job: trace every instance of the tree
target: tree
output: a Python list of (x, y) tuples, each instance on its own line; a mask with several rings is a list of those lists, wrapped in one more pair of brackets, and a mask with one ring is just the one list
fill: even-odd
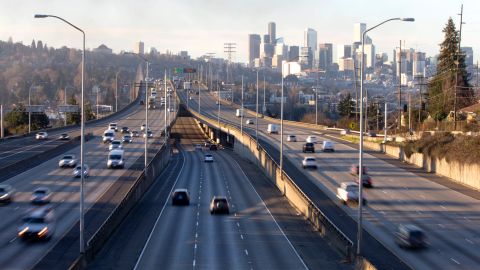
[[(71, 125), (72, 124), (76, 124), (76, 125), (80, 124), (80, 112), (75, 112), (77, 113), (66, 113), (67, 120), (67, 124)], [(67, 104), (72, 105), (78, 105), (78, 104), (74, 95), (75, 94), (72, 94), (70, 99), (67, 102)]]
[(5, 115), (5, 121), (8, 127), (11, 128), (17, 129), (24, 125), (28, 124), (28, 113), (26, 113), (26, 109), (24, 105), (22, 104), (19, 105)]
[(345, 117), (350, 117), (353, 115), (352, 110), (355, 106), (355, 104), (351, 97), (351, 94), (349, 93), (340, 100), (338, 105), (338, 109), (340, 116)]
[(452, 19), (450, 17), (443, 31), (446, 37), (440, 45), (440, 53), (438, 58), (437, 73), (429, 83), (427, 92), (428, 96), (428, 110), (431, 116), (437, 120), (443, 120), (454, 108), (456, 101), (456, 110), (475, 103), (474, 94), (469, 82), (469, 75), (466, 69), (465, 60), (465, 54), (459, 51), (459, 37)]

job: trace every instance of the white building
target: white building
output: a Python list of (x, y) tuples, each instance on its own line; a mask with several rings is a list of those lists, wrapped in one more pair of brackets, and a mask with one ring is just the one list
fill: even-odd
[[(375, 68), (375, 46), (372, 44), (365, 44), (364, 50), (365, 58), (365, 67), (368, 68)], [(362, 45), (360, 45), (356, 52), (358, 56), (359, 54), (361, 60), (362, 46)]]
[(300, 74), (301, 72), (301, 65), (297, 62), (291, 62), (283, 61), (282, 64), (282, 76), (285, 77), (291, 74)]
[(354, 26), (354, 31), (353, 42), (362, 42), (362, 34), (366, 29), (366, 24), (364, 23), (355, 23)]
[(304, 47), (309, 47), (311, 50), (313, 58), (311, 60), (313, 66), (315, 66), (316, 61), (317, 43), (317, 31), (314, 31), (316, 30), (310, 28), (306, 28), (304, 32)]

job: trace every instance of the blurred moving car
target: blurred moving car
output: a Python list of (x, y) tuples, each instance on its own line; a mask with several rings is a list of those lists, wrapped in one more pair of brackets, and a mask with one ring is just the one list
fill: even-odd
[(75, 167), (77, 163), (77, 160), (75, 155), (71, 154), (65, 154), (59, 161), (58, 165), (62, 168), (65, 167)]
[(103, 132), (105, 133), (103, 134), (102, 139), (103, 143), (112, 142), (115, 138), (115, 131), (110, 129)]
[(422, 229), (414, 225), (410, 224), (399, 224), (398, 230), (395, 234), (396, 238), (395, 240), (398, 246), (402, 248), (409, 248), (413, 249), (418, 248), (423, 248), (427, 247), (426, 236)]
[(121, 128), (121, 133), (129, 133), (130, 131), (131, 130), (127, 127), (125, 126)]
[[(359, 187), (357, 183), (353, 182), (342, 182), (340, 186), (340, 187), (337, 188), (337, 197), (343, 204), (347, 204), (349, 202), (354, 202), (358, 203), (359, 199), (359, 197), (358, 193)], [(365, 200), (367, 199), (363, 198), (363, 204), (365, 205), (367, 201)]]
[(314, 153), (315, 153), (315, 148), (313, 143), (307, 143), (303, 145), (302, 152), (305, 153), (309, 152)]
[(144, 131), (146, 127), (146, 124), (142, 124), (141, 127), (141, 131)]
[(213, 155), (209, 154), (205, 154), (204, 158), (204, 162), (213, 162), (214, 160)]
[(50, 202), (51, 200), (51, 192), (48, 188), (44, 187), (39, 187), (33, 191), (31, 198), (31, 203), (34, 204), (46, 204)]
[(308, 168), (312, 168), (317, 169), (317, 166), (315, 157), (305, 157), (302, 161), (302, 165), (304, 169)]
[[(73, 175), (76, 179), (77, 178), (81, 177), (81, 165), (77, 165), (73, 171)], [(89, 177), (89, 167), (88, 165), (84, 163), (84, 177)]]
[(70, 138), (68, 134), (66, 133), (62, 133), (61, 135), (60, 133), (59, 140), (69, 140)]
[(253, 124), (254, 124), (254, 121), (251, 119), (247, 119), (245, 123), (248, 125)]
[(139, 137), (139, 135), (138, 131), (134, 130), (130, 132), (130, 136), (133, 137)]
[(118, 127), (117, 123), (110, 123), (108, 127), (108, 129), (115, 130), (113, 131), (118, 131)]
[(124, 158), (124, 152), (125, 151), (116, 149), (117, 150), (114, 150), (110, 151), (107, 159), (107, 168), (121, 168), (123, 169), (125, 165)]
[(210, 206), (210, 213), (213, 214), (219, 214), (223, 213), (228, 215), (229, 213), (229, 206), (227, 198), (223, 196), (214, 196), (211, 201)]
[(145, 137), (152, 138), (153, 136), (153, 134), (151, 130), (148, 130), (147, 132), (143, 134), (143, 138), (147, 138)]
[(121, 141), (119, 140), (114, 140), (110, 143), (109, 148), (110, 152), (111, 150), (120, 149), (120, 150), (123, 149), (123, 146)]
[(13, 201), (14, 195), (14, 190), (11, 185), (5, 184), (1, 184), (0, 187), (0, 203), (10, 203)]
[(317, 137), (315, 136), (309, 136), (306, 138), (306, 142), (309, 143), (316, 143), (317, 141)]
[(211, 144), (209, 148), (209, 150), (214, 151), (216, 151), (218, 148), (216, 144)]
[(323, 141), (322, 146), (323, 153), (324, 152), (330, 151), (333, 152), (335, 151), (334, 147), (334, 143), (330, 141)]
[(23, 219), (23, 224), (18, 229), (18, 237), (23, 240), (47, 240), (51, 238), (54, 234), (55, 230), (55, 224), (54, 213), (53, 208), (49, 207), (44, 207), (37, 209), (26, 215)]
[(46, 132), (37, 132), (35, 138), (38, 140), (43, 140), (48, 139), (48, 133)]
[(189, 193), (187, 189), (175, 189), (172, 194), (171, 196), (172, 200), (172, 205), (189, 205), (190, 203), (190, 197)]
[(341, 136), (342, 135), (345, 135), (350, 134), (350, 130), (348, 129), (344, 129), (340, 131)]
[(296, 135), (288, 135), (287, 137), (287, 141), (290, 142), (297, 142), (297, 140)]
[[(354, 175), (358, 175), (359, 173), (359, 165), (357, 164), (352, 164), (350, 168), (350, 173)], [(366, 166), (362, 166), (362, 174), (367, 174), (368, 170)]]
[[(370, 175), (366, 174), (362, 174), (362, 182), (363, 186), (369, 188), (373, 188), (373, 181)], [(355, 178), (355, 181), (358, 185), (358, 174)]]
[(204, 143), (204, 145), (207, 149), (208, 148), (210, 147), (211, 143), (207, 141)]
[(133, 141), (133, 139), (131, 135), (124, 135), (122, 139), (122, 142), (128, 143), (132, 143)]

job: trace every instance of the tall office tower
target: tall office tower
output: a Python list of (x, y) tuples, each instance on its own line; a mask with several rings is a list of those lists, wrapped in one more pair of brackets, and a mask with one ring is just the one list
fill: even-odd
[(357, 42), (361, 43), (362, 41), (362, 34), (366, 29), (366, 24), (364, 23), (355, 23), (354, 26), (354, 32), (353, 41), (354, 43)]
[(144, 42), (140, 42), (142, 41), (135, 43), (134, 49), (134, 53), (141, 55), (145, 54), (144, 53)]
[(255, 58), (260, 58), (260, 49), (261, 39), (260, 35), (256, 34), (249, 34), (248, 48), (248, 52), (249, 66), (252, 67), (254, 66), (254, 62)]
[(268, 25), (268, 34), (270, 38), (270, 43), (274, 44), (275, 46), (276, 42), (276, 24), (273, 22), (269, 22)]
[(290, 62), (298, 62), (299, 60), (299, 46), (291, 46), (289, 47), (288, 60)]
[(330, 43), (322, 43), (318, 45), (318, 49), (319, 55), (318, 56), (319, 62), (318, 67), (323, 70), (326, 70), (332, 65), (333, 61), (333, 45)]
[(275, 49), (274, 45), (273, 45), (269, 43), (261, 43), (260, 48), (260, 58), (267, 57), (271, 58), (274, 55)]
[(310, 69), (312, 68), (313, 60), (313, 54), (311, 48), (307, 46), (300, 48), (300, 54), (299, 61), (303, 68)]
[(344, 57), (347, 58), (353, 57), (352, 56), (352, 46), (350, 45), (344, 45), (343, 48)]
[[(365, 66), (367, 68), (375, 68), (375, 46), (372, 44), (365, 44), (364, 52)], [(362, 45), (361, 44), (357, 50), (356, 49), (357, 59), (357, 63), (361, 64), (360, 60), (361, 62)]]
[(471, 47), (461, 47), (461, 50), (462, 52), (465, 56), (465, 63), (466, 67), (472, 67), (473, 65), (473, 48)]
[(422, 52), (415, 52), (413, 58), (413, 76), (420, 76), (424, 75), (425, 71), (425, 62), (426, 54)]
[(308, 62), (311, 62), (310, 66), (311, 68), (313, 64), (316, 63), (316, 58), (317, 46), (317, 33), (314, 29), (308, 28), (306, 28), (304, 32), (304, 47), (309, 47), (311, 51), (311, 60), (310, 58)]
[(270, 43), (271, 39), (270, 41), (270, 35), (266, 34), (263, 36), (263, 43), (270, 44), (271, 42)]
[(274, 53), (275, 55), (279, 55), (284, 56), (283, 60), (286, 60), (286, 58), (288, 55), (288, 46), (282, 43), (278, 43), (275, 45), (275, 49)]
[[(397, 47), (394, 52), (394, 59), (395, 73), (397, 78), (398, 78), (402, 75), (400, 74), (406, 74), (407, 70), (407, 67), (405, 50), (402, 49), (402, 52), (400, 52), (400, 48)], [(400, 61), (401, 63), (401, 72), (400, 69)]]

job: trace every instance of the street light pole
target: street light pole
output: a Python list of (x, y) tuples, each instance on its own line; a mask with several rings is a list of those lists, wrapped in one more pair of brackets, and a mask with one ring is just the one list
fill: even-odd
[(317, 106), (318, 102), (318, 95), (317, 93), (318, 89), (316, 88), (314, 89), (315, 95), (315, 124), (318, 125), (318, 104)]
[(115, 112), (119, 111), (118, 110), (118, 76), (121, 71), (118, 71), (116, 74), (115, 81), (116, 79), (115, 92)]
[[(364, 126), (362, 122), (364, 121), (363, 116), (363, 104), (361, 104), (360, 109), (360, 127), (359, 150), (359, 162), (358, 177), (359, 189), (358, 210), (357, 247), (356, 254), (361, 256), (362, 230), (362, 215), (363, 197), (362, 190), (363, 160), (363, 146)], [(365, 39), (366, 33), (390, 21), (396, 20), (413, 22), (415, 20), (412, 18), (391, 18), (380, 23), (366, 30), (362, 34), (362, 42), (361, 61), (361, 65), (360, 69), (361, 73), (360, 80), (360, 102), (363, 103), (363, 83), (365, 63), (365, 56), (364, 51)]]
[(29, 89), (28, 102), (28, 112), (29, 110), (28, 119), (28, 133), (32, 132), (31, 131), (31, 89), (33, 85), (32, 86), (31, 85)]
[[(66, 23), (82, 33), (83, 42), (82, 53), (81, 81), (81, 118), (80, 153), (80, 160), (82, 171), (84, 167), (84, 153), (85, 131), (85, 124), (84, 101), (84, 86), (85, 54), (85, 33), (83, 30), (64, 19), (60, 17), (53, 15), (36, 14), (34, 17), (37, 18), (45, 18), (50, 17), (58, 19)], [(80, 253), (84, 254), (85, 250), (84, 233), (84, 175), (85, 174), (81, 173), (80, 196)]]
[(263, 73), (263, 107), (262, 114), (265, 115), (266, 111), (266, 87), (265, 74), (265, 70)]
[(283, 115), (284, 107), (284, 81), (283, 74), (282, 72), (281, 91), (281, 109), (280, 115), (281, 113), (280, 130), (280, 169), (281, 177), (283, 174), (283, 123), (284, 113)]
[[(256, 87), (256, 116), (255, 114), (256, 120), (256, 124), (255, 135), (257, 146), (258, 144), (258, 108), (259, 96), (258, 79), (258, 70), (257, 70)], [(242, 113), (243, 115), (243, 110)]]
[(164, 103), (165, 103), (164, 106), (164, 142), (166, 146), (167, 140), (167, 99), (166, 101), (167, 93), (167, 86), (166, 82), (167, 76), (166, 74), (167, 72), (165, 69), (164, 80), (164, 100), (165, 98)]

